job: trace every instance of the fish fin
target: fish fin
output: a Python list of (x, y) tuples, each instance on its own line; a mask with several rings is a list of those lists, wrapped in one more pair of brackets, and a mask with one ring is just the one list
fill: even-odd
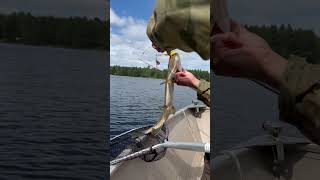
[(176, 110), (174, 106), (173, 105), (170, 111), (170, 113), (175, 114), (176, 112)]

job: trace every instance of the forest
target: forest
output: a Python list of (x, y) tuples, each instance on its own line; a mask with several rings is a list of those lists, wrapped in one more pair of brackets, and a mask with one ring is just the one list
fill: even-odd
[(320, 39), (315, 32), (311, 30), (307, 30), (299, 28), (294, 28), (290, 25), (278, 25), (280, 26), (273, 25), (268, 26), (245, 26), (248, 30), (257, 34), (267, 41), (273, 50), (284, 57), (288, 58), (292, 54), (303, 57), (307, 58), (307, 61), (311, 63), (320, 63)]
[[(8, 14), (0, 14), (0, 42), (11, 43), (17, 43), (31, 45), (50, 46), (54, 46), (70, 48), (101, 49), (109, 49), (110, 29), (109, 21), (97, 18), (77, 17), (63, 17), (41, 16), (34, 16), (29, 13), (19, 12)], [(320, 63), (320, 39), (314, 31), (300, 28), (294, 28), (290, 25), (273, 25), (251, 26), (246, 25), (245, 27), (264, 38), (275, 51), (286, 58), (291, 54), (306, 57), (309, 62), (314, 63)], [(158, 76), (156, 73), (151, 76)]]
[[(143, 77), (147, 77), (160, 79), (164, 79), (165, 76), (167, 72), (167, 70), (159, 70), (154, 68), (142, 67), (127, 67), (115, 66), (111, 66), (110, 69), (110, 74), (114, 75), (123, 76)], [(208, 81), (210, 80), (210, 75), (208, 71), (198, 70), (187, 70), (189, 71), (195, 75), (198, 79), (204, 79)]]
[(109, 49), (109, 23), (98, 18), (76, 17), (71, 17), (65, 18), (61, 17), (41, 16), (34, 16), (29, 13), (19, 12), (18, 13), (4, 14), (0, 14), (0, 41), (7, 43), (15, 43), (31, 45), (48, 46), (53, 46), (71, 48), (100, 49)]

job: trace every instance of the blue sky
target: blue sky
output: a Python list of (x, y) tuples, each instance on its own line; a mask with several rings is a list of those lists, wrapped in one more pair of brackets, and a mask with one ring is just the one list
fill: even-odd
[[(148, 63), (154, 66), (157, 52), (152, 48), (151, 43), (146, 34), (146, 29), (149, 17), (152, 13), (155, 4), (155, 0), (111, 0), (110, 5), (110, 22), (111, 26), (110, 43), (110, 65), (131, 66), (146, 67)], [(183, 67), (187, 69), (195, 69), (210, 70), (210, 63), (201, 59), (197, 53), (185, 53), (178, 50), (181, 58)], [(160, 69), (166, 68), (168, 60), (168, 56), (158, 56), (157, 58), (160, 62)], [(146, 62), (138, 60), (141, 59)]]
[(122, 16), (131, 16), (135, 18), (147, 20), (152, 12), (153, 8), (155, 4), (155, 0), (112, 0), (110, 4), (112, 9), (119, 15)]

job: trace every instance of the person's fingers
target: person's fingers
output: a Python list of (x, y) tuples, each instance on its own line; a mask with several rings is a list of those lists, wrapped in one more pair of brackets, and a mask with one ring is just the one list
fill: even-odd
[(239, 57), (243, 56), (243, 55), (247, 54), (247, 52), (246, 48), (239, 48), (237, 49), (230, 49), (220, 52), (220, 53), (219, 57), (223, 57), (216, 63), (214, 64), (212, 68), (216, 75), (226, 75), (235, 77), (237, 76), (235, 75), (241, 73), (237, 70), (238, 68), (234, 66), (237, 64), (239, 64), (240, 63), (235, 61), (239, 61)]
[(173, 78), (173, 81), (176, 82), (177, 82), (179, 77), (178, 77), (177, 73), (176, 73)]
[(239, 56), (246, 54), (247, 54), (248, 51), (247, 48), (239, 48), (237, 49), (229, 49), (225, 51), (221, 52), (223, 58), (224, 57), (227, 61), (228, 59), (228, 57), (232, 57)]
[(173, 81), (178, 84), (179, 82), (179, 78), (175, 77), (174, 76)]
[(211, 38), (211, 46), (212, 58), (219, 58), (219, 59), (223, 58), (224, 51), (228, 50), (229, 49), (233, 49), (240, 48), (242, 45), (242, 43), (236, 35), (235, 33), (231, 32), (227, 33), (221, 34), (216, 35)]
[(211, 34), (212, 35), (223, 33), (223, 32), (219, 27), (216, 22), (215, 24), (214, 22)]
[(233, 32), (238, 35), (239, 35), (240, 32), (242, 28), (242, 26), (237, 22), (233, 19), (230, 19), (230, 28), (231, 32)]
[(224, 52), (228, 50), (229, 49), (225, 44), (225, 43), (221, 41), (217, 41), (211, 45), (212, 49), (211, 50), (212, 55), (210, 56), (214, 59), (216, 58), (220, 59), (224, 57)]
[(183, 74), (185, 73), (180, 72), (176, 73), (174, 77), (174, 80), (179, 86), (182, 81), (182, 79), (185, 75)]
[(179, 73), (176, 73), (176, 77), (177, 79), (181, 79), (181, 78), (185, 77), (185, 73), (181, 72), (177, 72)]
[(211, 43), (215, 46), (218, 44), (221, 45), (218, 43), (224, 42), (222, 43), (228, 44), (232, 43), (236, 45), (240, 45), (242, 44), (237, 35), (233, 32), (228, 32), (226, 33), (214, 35), (211, 39)]
[(224, 48), (224, 43), (222, 41), (216, 40), (220, 38), (219, 37), (215, 37), (215, 39), (211, 38), (210, 51), (210, 55), (212, 59), (213, 57), (213, 59), (217, 57), (219, 57), (219, 51)]
[(185, 72), (177, 72), (176, 74), (179, 78), (182, 77), (186, 77), (187, 75), (187, 73)]

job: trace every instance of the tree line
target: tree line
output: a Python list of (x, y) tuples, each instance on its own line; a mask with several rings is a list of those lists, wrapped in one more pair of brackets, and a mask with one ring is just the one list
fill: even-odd
[[(123, 76), (143, 77), (155, 78), (160, 79), (164, 79), (167, 73), (167, 70), (159, 70), (154, 68), (144, 67), (129, 67), (115, 66), (111, 66), (110, 69), (110, 74), (114, 75)], [(204, 79), (208, 81), (210, 80), (210, 75), (208, 71), (198, 70), (187, 70), (189, 71), (193, 74), (199, 79)]]
[(273, 50), (284, 57), (288, 58), (292, 54), (303, 57), (307, 58), (307, 61), (311, 63), (320, 63), (320, 39), (315, 32), (311, 30), (307, 30), (299, 28), (294, 28), (290, 25), (278, 25), (280, 26), (273, 25), (265, 26), (267, 25), (261, 26), (248, 26), (244, 26), (250, 31), (257, 34), (267, 41)]
[(18, 13), (4, 14), (0, 14), (0, 41), (8, 43), (18, 43), (32, 45), (57, 46), (61, 47), (74, 48), (103, 49), (109, 49), (109, 32), (110, 30), (108, 22), (98, 18), (76, 17), (67, 17), (69, 18), (46, 16), (34, 16), (29, 13), (19, 12)]
[[(109, 22), (98, 18), (76, 17), (68, 17), (34, 16), (29, 13), (19, 12), (8, 14), (0, 14), (0, 42), (13, 43), (19, 43), (31, 45), (42, 45), (55, 46), (75, 48), (109, 49), (110, 29)], [(250, 26), (246, 25), (246, 28), (264, 38), (275, 51), (281, 55), (287, 58), (292, 54), (304, 57), (311, 63), (320, 63), (320, 39), (314, 31), (298, 28), (294, 28), (290, 25), (274, 25)]]

